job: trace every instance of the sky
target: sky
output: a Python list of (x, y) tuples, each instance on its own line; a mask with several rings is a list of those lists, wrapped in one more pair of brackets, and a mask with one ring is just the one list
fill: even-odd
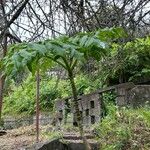
[[(37, 22), (35, 18), (34, 20), (35, 16), (31, 16), (32, 18), (33, 24), (35, 25), (32, 25), (30, 20), (26, 14), (22, 12), (21, 17), (20, 16), (15, 23), (18, 23), (23, 28), (19, 28), (15, 24), (11, 25), (11, 32), (12, 32), (18, 36), (23, 40), (26, 40), (26, 38), (32, 37), (36, 30), (38, 30), (38, 26), (40, 23), (41, 22)], [(54, 29), (57, 30), (57, 31), (65, 34), (64, 25), (64, 14), (62, 10), (58, 9), (59, 10), (55, 11), (54, 19), (54, 23), (55, 25)], [(44, 17), (42, 17), (43, 14), (41, 10), (34, 4), (34, 0), (32, 2), (32, 6), (35, 10), (38, 15), (41, 19), (43, 21), (44, 21)], [(48, 38), (52, 36), (52, 32), (49, 28), (48, 30), (45, 30), (43, 34), (46, 37), (44, 38)], [(44, 3), (44, 11), (47, 15), (51, 11), (49, 6), (48, 3)], [(145, 11), (150, 10), (150, 1), (145, 8), (144, 12)], [(31, 34), (23, 29), (24, 28), (28, 30), (30, 25), (31, 26), (33, 27), (30, 27), (30, 31), (34, 33)], [(43, 3), (43, 0), (40, 0), (37, 2), (42, 3)], [(128, 6), (126, 9), (130, 9), (132, 8)], [(95, 4), (97, 7), (97, 4), (95, 0)], [(39, 39), (43, 38), (44, 37), (39, 37)], [(42, 32), (42, 30), (39, 30), (39, 32)], [(140, 0), (136, 0), (137, 2)], [(118, 3), (120, 6), (119, 2), (118, 0)], [(58, 0), (57, 2), (59, 2)], [(133, 5), (132, 7), (134, 7)], [(148, 17), (147, 19), (149, 19)], [(98, 0), (97, 1), (98, 3)], [(93, 4), (94, 6), (94, 3)], [(56, 35), (57, 37), (57, 34)]]

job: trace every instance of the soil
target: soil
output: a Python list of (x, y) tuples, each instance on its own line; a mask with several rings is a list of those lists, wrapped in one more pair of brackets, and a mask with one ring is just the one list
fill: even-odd
[[(33, 126), (23, 127), (21, 127), (17, 129), (9, 130), (7, 130), (7, 134), (2, 136), (0, 136), (0, 150), (24, 150), (24, 147), (34, 144), (36, 141), (35, 130), (35, 126), (31, 125)], [(45, 138), (40, 136), (40, 142), (46, 140)]]
[[(35, 145), (36, 141), (36, 134), (35, 125), (30, 125), (32, 126), (21, 127), (17, 129), (7, 130), (7, 134), (0, 136), (0, 150), (25, 150), (26, 147), (29, 147)], [(67, 131), (63, 130), (63, 142), (72, 143), (77, 143), (82, 144), (82, 139), (79, 134), (78, 132), (72, 131)], [(51, 128), (53, 127), (45, 126), (41, 126), (40, 129), (40, 137), (39, 142), (42, 143), (43, 143), (48, 140), (48, 137), (44, 136), (44, 134), (43, 133), (54, 130)], [(93, 137), (88, 130), (85, 136), (86, 136), (90, 144), (95, 143), (97, 142), (93, 139)]]

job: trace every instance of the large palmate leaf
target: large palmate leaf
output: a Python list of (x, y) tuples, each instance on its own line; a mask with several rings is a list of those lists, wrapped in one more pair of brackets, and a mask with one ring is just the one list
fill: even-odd
[[(31, 73), (32, 72), (34, 75), (37, 69), (37, 65), (40, 59), (45, 56), (47, 50), (44, 45), (37, 43), (23, 43), (25, 44), (17, 45), (19, 44), (15, 45), (9, 48), (11, 49), (10, 53), (7, 54), (9, 55), (5, 58), (6, 74), (9, 75), (14, 76), (17, 72), (23, 70), (27, 67)], [(43, 65), (41, 64), (45, 62), (43, 61), (38, 65)], [(49, 64), (47, 63), (46, 63), (47, 65)], [(12, 52), (13, 50), (13, 54)]]
[(30, 43), (26, 46), (29, 46), (27, 47), (28, 51), (32, 52), (35, 51), (36, 53), (36, 55), (37, 53), (39, 57), (41, 57), (45, 55), (47, 51), (46, 47), (42, 44), (38, 43)]
[(48, 41), (50, 42), (46, 42), (44, 43), (46, 48), (48, 52), (47, 54), (48, 54), (52, 55), (50, 54), (55, 55), (64, 56), (65, 55), (65, 51), (62, 46), (63, 45), (59, 45), (61, 44), (56, 41)]
[(87, 58), (92, 57), (97, 60), (100, 60), (103, 55), (104, 57), (104, 54), (106, 54), (108, 46), (107, 42), (102, 41), (94, 35), (88, 34), (89, 35), (80, 34), (82, 35), (77, 35), (77, 38), (76, 36), (74, 41), (74, 38), (71, 38), (72, 42), (77, 45), (78, 45), (78, 51), (84, 55), (85, 59), (89, 59)]
[[(60, 65), (67, 69), (68, 67), (73, 68), (77, 62), (80, 62), (91, 57), (97, 60), (100, 60), (108, 52), (109, 45), (112, 38), (112, 40), (119, 38), (123, 33), (122, 29), (118, 28), (112, 28), (110, 29), (105, 29), (99, 30), (95, 32), (84, 33), (80, 33), (73, 37), (68, 37), (66, 36), (54, 39), (55, 40), (46, 40), (42, 42), (30, 43), (24, 43), (13, 45), (10, 47), (10, 51), (8, 55), (5, 60), (5, 64), (9, 73), (14, 72), (18, 70), (23, 69), (27, 66), (29, 70), (34, 74), (37, 68), (37, 64), (42, 67), (43, 66), (51, 66), (51, 60), (52, 61), (56, 62)], [(48, 59), (49, 61), (50, 63), (48, 63)]]

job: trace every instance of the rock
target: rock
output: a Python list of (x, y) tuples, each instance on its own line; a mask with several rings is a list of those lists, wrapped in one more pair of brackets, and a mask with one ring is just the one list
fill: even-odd
[[(54, 140), (48, 141), (44, 143), (40, 143), (32, 145), (31, 147), (25, 148), (25, 150), (85, 150), (85, 145), (84, 145), (82, 140), (64, 140), (56, 139)], [(97, 141), (91, 139), (90, 138), (89, 143), (91, 146), (92, 150), (99, 150), (100, 148), (100, 146), (97, 142)]]
[(0, 130), (0, 136), (2, 136), (8, 133), (4, 130)]
[(56, 140), (52, 140), (44, 143), (33, 144), (35, 145), (32, 146), (24, 149), (27, 150), (71, 150), (69, 149), (68, 149), (67, 145), (63, 143), (60, 142), (59, 139), (54, 139)]

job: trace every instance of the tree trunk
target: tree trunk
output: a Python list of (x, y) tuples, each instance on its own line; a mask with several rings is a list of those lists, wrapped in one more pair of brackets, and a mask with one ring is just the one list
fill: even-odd
[(91, 148), (85, 136), (84, 135), (83, 127), (82, 120), (78, 104), (77, 90), (75, 85), (73, 73), (71, 72), (68, 73), (68, 74), (71, 85), (73, 96), (73, 100), (75, 111), (76, 119), (78, 120), (76, 120), (78, 125), (80, 134), (82, 138), (84, 145), (85, 143), (86, 150), (91, 150)]
[[(3, 99), (3, 95), (4, 89), (5, 79), (6, 77), (4, 75), (0, 74), (0, 123), (1, 125), (1, 121), (2, 117), (1, 119), (2, 115), (2, 111)], [(2, 58), (4, 58), (6, 56), (7, 50), (7, 37), (5, 34), (3, 42), (3, 54)]]

